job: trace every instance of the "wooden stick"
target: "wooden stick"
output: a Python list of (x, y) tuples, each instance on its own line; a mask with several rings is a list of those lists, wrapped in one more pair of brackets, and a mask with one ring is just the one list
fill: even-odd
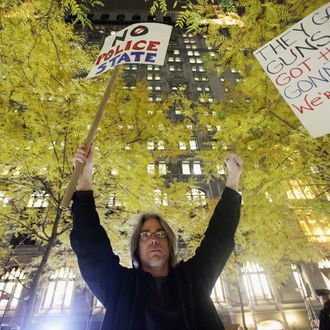
[[(103, 115), (104, 111), (106, 105), (110, 95), (114, 87), (115, 81), (118, 75), (119, 71), (119, 66), (116, 66), (114, 70), (108, 85), (105, 91), (100, 104), (97, 112), (95, 116), (87, 137), (84, 143), (86, 152), (89, 150), (94, 139), (99, 125)], [(72, 175), (61, 202), (60, 209), (68, 209), (71, 200), (74, 192), (75, 192), (77, 183), (80, 175), (85, 165), (84, 163), (77, 162)]]

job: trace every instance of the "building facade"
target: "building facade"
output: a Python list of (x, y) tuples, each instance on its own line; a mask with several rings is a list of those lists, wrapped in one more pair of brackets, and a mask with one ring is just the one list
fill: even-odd
[[(240, 281), (236, 284), (231, 283), (220, 276), (212, 293), (212, 298), (227, 329), (236, 329), (241, 324), (243, 314), (248, 329), (269, 330), (297, 330), (316, 329), (315, 323), (317, 312), (321, 307), (314, 292), (316, 288), (330, 287), (330, 261), (325, 259), (322, 263), (293, 265), (291, 275), (286, 285), (279, 289), (274, 284), (270, 273), (260, 265), (251, 262), (242, 267)], [(143, 81), (148, 85), (150, 101), (156, 102), (161, 101), (164, 95), (183, 89), (191, 99), (206, 105), (222, 100), (232, 85), (242, 79), (235, 68), (229, 68), (221, 78), (214, 73), (209, 73), (204, 58), (214, 56), (214, 50), (206, 46), (203, 36), (197, 36), (174, 27), (164, 66), (126, 64), (123, 72), (126, 88), (133, 89), (137, 81)], [(51, 275), (39, 294), (35, 308), (33, 330), (85, 329), (96, 330), (100, 328), (104, 312), (104, 308), (93, 296), (87, 288), (76, 284), (79, 275), (66, 268), (61, 268)], [(167, 16), (152, 16), (145, 10), (133, 9), (132, 11), (116, 9), (111, 11), (106, 7), (99, 11), (95, 11), (90, 17), (95, 29), (89, 32), (78, 30), (77, 33), (83, 34), (88, 43), (101, 44), (105, 37), (130, 24), (141, 22), (160, 22), (174, 26), (176, 12), (169, 12)], [(21, 305), (19, 299), (24, 289), (24, 281), (28, 275), (21, 268), (13, 267), (3, 274), (0, 281), (0, 329), (19, 329)], [(198, 160), (187, 160), (183, 158), (178, 164), (167, 164), (159, 160), (148, 167), (147, 172), (152, 173), (156, 167), (170, 181), (176, 178), (184, 181), (193, 175), (199, 178), (200, 186), (191, 191), (190, 199), (199, 201), (203, 205), (207, 198), (213, 198), (220, 195), (223, 188), (223, 182), (205, 183), (203, 179), (203, 164)], [(330, 242), (329, 228), (321, 227), (312, 218), (300, 218), (302, 229), (307, 236), (323, 243)], [(182, 150), (193, 151), (206, 145), (212, 147), (212, 134), (222, 128), (209, 126), (207, 135), (194, 132), (194, 138), (189, 141), (178, 141), (178, 147)], [(15, 249), (15, 255), (26, 263), (42, 249), (37, 242), (24, 238), (25, 242)], [(288, 199), (313, 199), (313, 191), (308, 191), (297, 183), (292, 183), (292, 190), (288, 194)], [(44, 196), (31, 196), (30, 207), (45, 207), (47, 202)], [(184, 120), (180, 108), (173, 107), (171, 117), (174, 122)], [(219, 167), (219, 175), (224, 174), (223, 168)], [(150, 151), (156, 146), (150, 145)], [(22, 238), (12, 238), (18, 241)]]

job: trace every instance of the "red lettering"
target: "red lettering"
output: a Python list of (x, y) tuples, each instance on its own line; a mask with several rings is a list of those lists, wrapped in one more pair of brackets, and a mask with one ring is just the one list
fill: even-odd
[(159, 43), (161, 42), (154, 41), (150, 41), (148, 46), (147, 49), (149, 51), (157, 51), (157, 48), (156, 47), (161, 44)]
[(116, 55), (124, 51), (122, 50), (124, 49), (120, 49), (120, 45), (117, 45), (115, 51), (114, 55), (115, 54)]
[(322, 97), (317, 97), (313, 99), (309, 102), (314, 106), (317, 106), (323, 104), (323, 101), (319, 102), (321, 103), (315, 103), (317, 102), (322, 99), (320, 98)]
[[(146, 42), (145, 40), (141, 40), (137, 42), (133, 45), (132, 49), (137, 50), (143, 50), (145, 47)], [(139, 47), (140, 42), (141, 43), (145, 44), (144, 45)]]
[(299, 106), (299, 107), (293, 104), (291, 105), (302, 114), (304, 110), (308, 110), (313, 111), (314, 109), (309, 103), (307, 99), (308, 95), (307, 95), (304, 97), (305, 105), (303, 105)]
[(298, 64), (298, 66), (302, 64), (309, 70), (307, 71), (311, 71), (311, 69), (306, 62), (311, 59), (309, 58), (308, 58), (302, 62)]
[[(299, 68), (293, 68), (290, 70), (290, 74), (292, 78), (297, 78), (303, 74), (303, 70)], [(296, 76), (293, 74), (294, 70), (297, 70), (298, 72), (298, 74)]]
[(132, 40), (128, 41), (125, 47), (125, 51), (129, 50), (131, 46), (132, 41), (130, 41)]
[(102, 53), (104, 54), (101, 54), (98, 58), (96, 62), (96, 65), (98, 65), (103, 58), (108, 54), (106, 53)]
[(322, 94), (326, 97), (328, 98), (326, 99), (330, 99), (330, 91), (328, 91)]
[[(286, 75), (288, 74), (284, 72), (285, 73), (282, 73), (277, 77), (275, 81), (276, 81), (276, 84), (281, 86), (285, 85), (291, 81), (291, 77)], [(282, 76), (285, 75), (285, 77), (282, 81), (281, 79), (281, 82), (279, 81), (281, 76)]]

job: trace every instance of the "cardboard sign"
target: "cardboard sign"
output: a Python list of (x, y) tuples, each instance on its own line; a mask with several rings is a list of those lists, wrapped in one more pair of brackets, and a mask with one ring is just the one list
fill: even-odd
[(264, 46), (254, 52), (254, 54), (274, 84), (301, 122), (313, 137), (318, 137), (330, 133), (330, 2), (328, 4), (315, 11), (303, 19), (283, 33), (269, 42)]
[(159, 65), (163, 65), (172, 29), (172, 27), (168, 25), (156, 23), (138, 23), (129, 26), (113, 35), (108, 36), (105, 41), (93, 67), (87, 77), (88, 78), (95, 77), (118, 65), (130, 63), (148, 64)]

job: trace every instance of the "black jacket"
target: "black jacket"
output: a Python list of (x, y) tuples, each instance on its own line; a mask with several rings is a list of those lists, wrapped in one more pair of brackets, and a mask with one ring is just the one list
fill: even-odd
[[(104, 229), (101, 225), (96, 210), (92, 191), (75, 192), (73, 207), (73, 229), (71, 233), (71, 245), (77, 256), (82, 276), (95, 296), (99, 299), (106, 309), (102, 330), (145, 330), (145, 278), (152, 275), (139, 270), (125, 268), (119, 264), (119, 257), (114, 254), (110, 242)], [(225, 188), (221, 199), (214, 211), (200, 246), (193, 257), (185, 262), (180, 262), (170, 272), (175, 278), (172, 290), (186, 325), (187, 330), (219, 330), (224, 328), (211, 299), (210, 294), (217, 279), (234, 247), (234, 234), (238, 225), (240, 214), (241, 196), (236, 191)]]
[(319, 330), (330, 330), (330, 301), (327, 301), (320, 312), (319, 317)]

